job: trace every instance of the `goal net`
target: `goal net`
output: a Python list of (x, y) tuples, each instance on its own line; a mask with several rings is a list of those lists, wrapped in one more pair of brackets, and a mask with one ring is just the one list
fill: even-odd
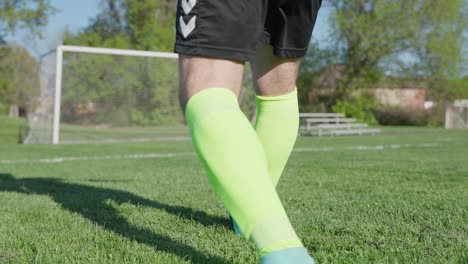
[(447, 104), (446, 111), (446, 118), (445, 127), (448, 128), (468, 128), (468, 100), (457, 100), (452, 104)]
[[(179, 107), (178, 96), (178, 65), (177, 54), (169, 53), (68, 46), (60, 46), (54, 51), (40, 59), (40, 73), (41, 96), (32, 100), (31, 108), (28, 114), (30, 125), (29, 135), (25, 142), (30, 144), (112, 142), (170, 140), (186, 140), (189, 135), (188, 130), (184, 124), (184, 117)], [(254, 111), (255, 103), (252, 97), (253, 93), (251, 88), (244, 89), (241, 98), (241, 106), (248, 116)], [(244, 79), (246, 87), (251, 79), (248, 74)]]

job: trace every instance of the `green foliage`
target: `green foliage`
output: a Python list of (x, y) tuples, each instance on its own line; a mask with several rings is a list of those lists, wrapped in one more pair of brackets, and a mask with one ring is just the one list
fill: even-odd
[(251, 66), (250, 64), (246, 64), (244, 71), (242, 86), (241, 91), (239, 97), (239, 104), (241, 109), (247, 118), (252, 122), (256, 116), (256, 104), (255, 93), (253, 85), (253, 81), (252, 77)]
[(447, 89), (450, 94), (450, 98), (459, 99), (464, 99), (468, 98), (468, 75), (466, 75), (462, 78), (449, 80), (445, 83)]
[[(320, 48), (312, 42), (299, 74), (298, 82), (301, 111), (329, 111), (333, 109), (364, 120), (372, 120), (371, 114), (372, 106), (352, 97), (354, 93), (378, 87), (387, 88), (415, 85), (427, 88), (427, 97), (440, 102), (457, 98), (468, 98), (468, 83), (466, 75), (467, 58), (466, 54), (468, 21), (468, 3), (464, 0), (451, 0), (445, 1), (423, 0), (410, 1), (404, 0), (328, 0), (323, 7), (331, 9), (332, 39)], [(392, 113), (399, 112), (392, 109)]]
[[(34, 95), (35, 83), (37, 80), (35, 77), (35, 68), (36, 62), (28, 52), (23, 48), (15, 44), (5, 44), (5, 37), (15, 34), (18, 30), (25, 30), (31, 33), (31, 37), (41, 37), (41, 29), (47, 24), (49, 15), (53, 14), (56, 10), (51, 6), (49, 0), (5, 0), (0, 2), (0, 104), (5, 105), (7, 109), (10, 104), (18, 105), (20, 108), (24, 108), (29, 97)], [(4, 113), (5, 109), (0, 109), (0, 114)]]
[(6, 35), (12, 34), (14, 35), (17, 30), (26, 29), (36, 36), (40, 36), (41, 28), (47, 24), (49, 15), (53, 14), (57, 10), (50, 5), (50, 0), (4, 0), (0, 2), (0, 43)]
[[(410, 1), (404, 0), (329, 0), (327, 6), (333, 10), (331, 20), (334, 30), (333, 35), (335, 44), (328, 47), (330, 53), (335, 55), (331, 63), (341, 63), (346, 66), (345, 73), (335, 87), (328, 87), (335, 89), (342, 101), (356, 90), (363, 88), (372, 88), (386, 75), (392, 75), (399, 78), (425, 78), (430, 90), (429, 94), (443, 100), (453, 98), (453, 93), (449, 90), (450, 81), (459, 78), (466, 73), (467, 58), (463, 49), (467, 45), (468, 7), (466, 0), (451, 0), (445, 1), (423, 0)], [(318, 65), (323, 65), (326, 59), (319, 56), (313, 56), (312, 62)]]
[(26, 49), (16, 44), (10, 44), (0, 48), (0, 103), (7, 105), (18, 105), (19, 108), (26, 108), (29, 100), (35, 96), (37, 96), (40, 91), (40, 87), (38, 83), (39, 82), (36, 70), (37, 60), (33, 57), (32, 57)]
[(367, 123), (372, 125), (376, 125), (377, 121), (374, 116), (373, 111), (376, 105), (374, 99), (370, 94), (365, 92), (361, 92), (358, 96), (355, 97), (350, 100), (338, 100), (336, 104), (332, 108), (334, 112), (339, 113), (343, 113), (347, 117), (356, 118), (358, 121)]
[(418, 126), (439, 127), (443, 127), (445, 120), (445, 103), (438, 103), (432, 108), (427, 110), (421, 109), (411, 109), (399, 107), (380, 107), (374, 110), (374, 115), (380, 125), (391, 126)]
[[(339, 65), (338, 55), (334, 49), (320, 48), (318, 43), (312, 42), (309, 47), (308, 51), (300, 67), (297, 82), (299, 103), (302, 111), (309, 112), (313, 111), (324, 112), (329, 111), (331, 107), (335, 104), (336, 98), (340, 96), (336, 91), (337, 84), (332, 81), (327, 80), (336, 78), (333, 72), (326, 72), (330, 68), (334, 67), (330, 65)], [(326, 96), (322, 96), (311, 100), (310, 94), (318, 93), (317, 89), (320, 90), (335, 90)], [(328, 78), (323, 78), (326, 74)]]
[(101, 0), (102, 10), (90, 24), (82, 31), (75, 35), (69, 32), (65, 34), (64, 44), (130, 49), (166, 51), (172, 51), (175, 35), (173, 31), (174, 23), (175, 19), (176, 1), (166, 0)]
[(422, 126), (427, 125), (427, 116), (424, 110), (417, 110), (398, 107), (384, 107), (374, 111), (376, 119), (380, 125), (397, 126)]

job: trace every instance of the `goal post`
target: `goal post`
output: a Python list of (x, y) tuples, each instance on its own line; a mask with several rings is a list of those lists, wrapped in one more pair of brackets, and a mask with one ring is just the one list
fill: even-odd
[(58, 46), (57, 51), (56, 58), (55, 89), (54, 106), (53, 123), (52, 140), (52, 144), (58, 144), (59, 142), (59, 126), (60, 118), (61, 96), (61, 92), (62, 70), (63, 48), (63, 46)]
[(61, 97), (62, 83), (62, 70), (63, 52), (70, 52), (91, 54), (110, 55), (120, 55), (124, 56), (145, 57), (161, 58), (172, 59), (177, 59), (178, 55), (174, 53), (160, 52), (147, 51), (129, 50), (121, 49), (101, 48), (93, 47), (71, 46), (61, 45), (57, 47), (56, 64), (55, 92), (54, 112), (53, 123), (53, 135), (52, 144), (58, 144), (59, 140), (60, 130), (59, 131), (60, 123)]
[(446, 106), (445, 124), (445, 128), (467, 128), (468, 130), (468, 100), (456, 100), (452, 103), (448, 103)]
[[(144, 141), (163, 140), (187, 140), (189, 135), (179, 103), (178, 55), (174, 53), (104, 48), (60, 45), (57, 49), (41, 56), (38, 71), (41, 88), (41, 95), (31, 100), (28, 112), (29, 124), (29, 134), (24, 143), (28, 144), (54, 144)], [(255, 100), (250, 69), (246, 67), (243, 86), (239, 101), (244, 113), (250, 117), (255, 110)]]

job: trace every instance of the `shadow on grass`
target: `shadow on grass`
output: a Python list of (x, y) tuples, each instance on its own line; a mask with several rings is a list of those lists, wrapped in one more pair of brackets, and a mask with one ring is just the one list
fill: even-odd
[(205, 212), (195, 211), (187, 207), (173, 206), (146, 199), (125, 191), (103, 188), (64, 182), (59, 179), (49, 178), (32, 178), (16, 179), (10, 174), (4, 174), (0, 173), (0, 191), (6, 191), (30, 194), (48, 195), (65, 209), (71, 212), (77, 213), (106, 229), (120, 235), (154, 247), (158, 250), (176, 255), (183, 259), (189, 260), (194, 263), (228, 263), (228, 261), (217, 256), (209, 256), (190, 246), (182, 244), (166, 236), (153, 233), (145, 229), (133, 226), (112, 207), (106, 201), (111, 200), (117, 203), (129, 203), (156, 208), (181, 217), (194, 220), (206, 226), (218, 225), (229, 226), (229, 219), (207, 215)]

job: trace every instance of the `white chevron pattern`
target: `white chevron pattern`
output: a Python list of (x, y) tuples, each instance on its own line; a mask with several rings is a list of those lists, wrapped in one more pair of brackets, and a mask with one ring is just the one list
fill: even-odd
[(183, 19), (183, 17), (180, 17), (179, 21), (180, 25), (180, 29), (185, 39), (195, 28), (196, 26), (196, 16), (193, 16), (191, 20), (186, 24)]
[(188, 15), (196, 4), (197, 2), (197, 0), (181, 0), (181, 4), (182, 8), (183, 9), (185, 14)]

